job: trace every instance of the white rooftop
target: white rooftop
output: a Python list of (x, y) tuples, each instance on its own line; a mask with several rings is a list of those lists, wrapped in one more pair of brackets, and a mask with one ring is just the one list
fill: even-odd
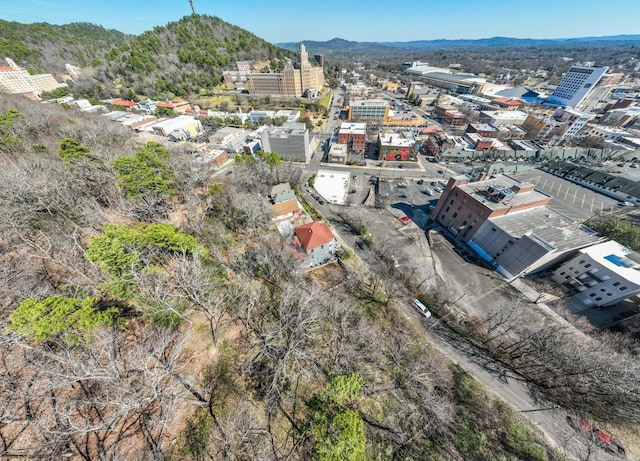
[(492, 118), (509, 119), (517, 120), (525, 118), (529, 115), (523, 111), (515, 110), (510, 111), (482, 111), (481, 113), (488, 116)]
[(340, 133), (359, 134), (366, 134), (366, 123), (342, 123), (339, 130)]
[(640, 255), (628, 248), (615, 241), (608, 241), (603, 243), (590, 246), (582, 249), (580, 252), (586, 254), (599, 264), (623, 278), (640, 286)]
[(379, 134), (381, 145), (386, 146), (411, 147), (415, 144), (415, 139), (408, 139), (397, 133), (391, 132), (383, 132)]
[(329, 202), (335, 204), (344, 205), (346, 201), (350, 178), (350, 173), (348, 172), (325, 170), (318, 170), (314, 182), (314, 187), (319, 194)]

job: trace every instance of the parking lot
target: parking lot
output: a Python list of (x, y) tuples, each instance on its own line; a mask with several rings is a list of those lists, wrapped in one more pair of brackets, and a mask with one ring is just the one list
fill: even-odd
[(619, 201), (564, 179), (543, 171), (537, 169), (521, 173), (513, 176), (521, 180), (533, 183), (537, 189), (553, 197), (550, 203), (550, 207), (578, 221), (584, 221), (597, 214), (606, 214), (615, 213), (620, 210)]
[(431, 180), (399, 177), (394, 179), (390, 178), (381, 178), (378, 184), (378, 206), (382, 206), (389, 207), (392, 213), (398, 216), (406, 215), (413, 219), (413, 215), (420, 211), (426, 214), (434, 207), (444, 188), (444, 184), (436, 180)]

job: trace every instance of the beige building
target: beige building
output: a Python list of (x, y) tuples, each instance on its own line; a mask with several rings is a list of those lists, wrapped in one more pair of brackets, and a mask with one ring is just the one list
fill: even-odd
[(328, 154), (328, 163), (334, 163), (345, 164), (347, 160), (348, 154), (348, 146), (345, 144), (339, 144), (336, 143), (332, 144)]
[(250, 73), (248, 76), (247, 86), (250, 94), (262, 94), (302, 97), (307, 91), (320, 91), (324, 84), (324, 75), (322, 67), (312, 67), (308, 60), (308, 54), (304, 45), (300, 43), (300, 66), (298, 69), (294, 68), (289, 68), (277, 73)]
[(51, 74), (40, 74), (32, 75), (25, 69), (17, 65), (14, 61), (9, 58), (5, 58), (8, 66), (0, 66), (0, 91), (12, 94), (27, 93), (32, 93), (39, 94), (45, 91), (51, 91), (61, 87), (67, 87), (66, 83), (58, 83)]

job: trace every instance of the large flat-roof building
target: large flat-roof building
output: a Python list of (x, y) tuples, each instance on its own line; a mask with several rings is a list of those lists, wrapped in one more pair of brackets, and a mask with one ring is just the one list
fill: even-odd
[(528, 117), (528, 114), (519, 110), (510, 110), (508, 111), (481, 111), (479, 119), (481, 123), (489, 124), (494, 126), (505, 125), (522, 125)]
[(304, 44), (300, 43), (300, 68), (289, 68), (285, 69), (281, 72), (267, 73), (250, 73), (247, 77), (247, 86), (250, 94), (265, 94), (270, 95), (293, 96), (299, 97), (308, 92), (317, 92), (321, 90), (324, 84), (324, 75), (322, 67), (312, 67), (308, 60), (308, 54)]
[(490, 179), (473, 182), (466, 176), (457, 176), (450, 179), (433, 213), (434, 218), (485, 260), (493, 265), (499, 273), (509, 279), (541, 270), (554, 264), (579, 249), (597, 242), (599, 238), (589, 229), (546, 206), (552, 197), (536, 190), (532, 184), (507, 176), (498, 176)]
[(181, 115), (177, 117), (164, 120), (154, 124), (151, 127), (154, 134), (167, 137), (171, 136), (172, 137), (179, 140), (185, 140), (194, 138), (204, 132), (202, 123), (198, 120), (191, 116), (185, 115)]
[(396, 160), (416, 160), (416, 153), (412, 151), (416, 143), (415, 137), (410, 133), (401, 133), (389, 131), (378, 133), (378, 139), (377, 143), (378, 149), (378, 159), (391, 161)]
[(309, 133), (304, 123), (286, 123), (279, 127), (271, 127), (263, 132), (261, 136), (262, 145), (264, 152), (277, 152), (283, 160), (307, 163), (310, 158), (311, 152), (309, 141)]
[(271, 110), (253, 110), (248, 113), (248, 119), (252, 124), (265, 123), (270, 122), (275, 116), (276, 112)]
[(349, 120), (361, 120), (384, 121), (388, 120), (389, 116), (389, 103), (382, 99), (367, 99), (363, 100), (350, 101), (349, 108), (348, 116)]
[(0, 90), (11, 94), (30, 93), (39, 94), (46, 91), (51, 91), (61, 87), (67, 87), (66, 83), (58, 83), (51, 74), (38, 74), (32, 75), (26, 69), (19, 66), (9, 58), (5, 58), (8, 66), (0, 66)]
[(593, 89), (602, 78), (608, 69), (608, 67), (598, 67), (572, 66), (562, 79), (547, 101), (550, 104), (573, 107), (579, 105)]
[(575, 291), (574, 297), (588, 307), (603, 306), (610, 306), (640, 293), (640, 255), (614, 241), (609, 241), (581, 249), (579, 254), (563, 264), (553, 272), (551, 279), (557, 283), (561, 283)]
[(447, 69), (430, 66), (424, 63), (418, 62), (406, 69), (406, 72), (416, 76), (430, 86), (435, 87), (442, 88), (457, 94), (472, 94), (476, 92), (487, 81), (472, 74), (455, 74)]

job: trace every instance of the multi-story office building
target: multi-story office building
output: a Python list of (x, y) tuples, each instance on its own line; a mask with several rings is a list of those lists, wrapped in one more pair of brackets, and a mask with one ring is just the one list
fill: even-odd
[(609, 241), (581, 249), (578, 255), (563, 264), (553, 272), (552, 280), (573, 289), (575, 293), (574, 297), (588, 307), (603, 306), (610, 306), (640, 293), (640, 255), (614, 241)]
[(308, 56), (305, 46), (301, 42), (300, 47), (300, 66), (298, 69), (294, 68), (289, 68), (285, 69), (281, 72), (271, 73), (249, 73), (247, 81), (248, 90), (250, 94), (261, 94), (302, 97), (305, 93), (320, 91), (324, 84), (324, 75), (322, 67), (314, 67), (309, 63)]
[(547, 101), (550, 104), (573, 107), (579, 105), (587, 96), (601, 79), (608, 69), (608, 67), (594, 67), (572, 66), (562, 79)]
[(535, 138), (540, 143), (553, 146), (559, 144), (564, 140), (574, 137), (587, 123), (590, 120), (591, 116), (573, 109), (560, 108), (551, 117), (547, 117), (543, 126)]
[(309, 142), (309, 132), (306, 128), (304, 123), (286, 123), (281, 127), (271, 127), (263, 132), (261, 137), (263, 150), (266, 152), (275, 152), (279, 154), (283, 160), (307, 163), (311, 154)]
[(430, 136), (425, 144), (425, 148), (429, 156), (436, 156), (444, 150), (449, 149), (455, 147), (455, 143), (450, 137), (443, 135), (439, 134), (435, 134)]
[(387, 101), (380, 99), (368, 99), (364, 100), (350, 101), (348, 116), (349, 120), (368, 120), (387, 121), (389, 117), (389, 104)]
[(366, 123), (342, 123), (339, 129), (338, 136), (338, 143), (347, 145), (351, 150), (362, 154), (366, 148)]

